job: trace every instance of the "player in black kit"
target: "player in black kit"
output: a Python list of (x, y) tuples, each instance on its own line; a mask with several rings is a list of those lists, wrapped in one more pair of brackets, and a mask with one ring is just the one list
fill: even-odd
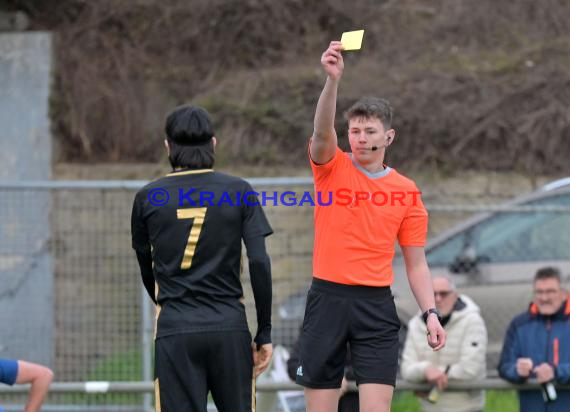
[[(155, 376), (156, 411), (174, 412), (179, 411), (206, 412), (207, 396), (210, 391), (219, 412), (250, 412), (255, 404), (254, 378), (267, 368), (272, 354), (271, 333), (271, 308), (272, 294), (270, 260), (266, 252), (265, 237), (271, 234), (272, 230), (250, 185), (243, 179), (213, 171), (215, 139), (210, 119), (206, 111), (198, 107), (182, 106), (173, 111), (166, 120), (166, 145), (173, 172), (147, 185), (136, 194), (132, 214), (132, 245), (136, 252), (144, 285), (156, 305)], [(258, 327), (253, 345), (246, 318), (241, 281), (241, 239), (246, 245), (252, 287), (256, 306)]]

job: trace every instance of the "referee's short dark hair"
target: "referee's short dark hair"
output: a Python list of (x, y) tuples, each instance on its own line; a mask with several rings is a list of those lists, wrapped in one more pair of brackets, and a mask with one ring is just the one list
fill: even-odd
[(165, 131), (170, 148), (170, 152), (169, 159), (173, 168), (190, 168), (197, 169), (214, 167), (214, 146), (212, 138), (214, 135), (214, 131), (210, 117), (206, 110), (199, 107), (187, 105), (176, 108), (173, 112), (169, 114), (166, 120)]
[(561, 277), (560, 270), (554, 267), (545, 267), (538, 269), (536, 273), (534, 278), (534, 282), (539, 281), (537, 280), (552, 279), (557, 279), (559, 283), (560, 281), (561, 283)]
[(385, 129), (387, 130), (391, 128), (393, 110), (390, 104), (386, 99), (374, 97), (364, 97), (355, 102), (345, 113), (345, 118), (349, 121), (350, 119), (362, 117), (367, 118), (378, 118), (382, 123)]

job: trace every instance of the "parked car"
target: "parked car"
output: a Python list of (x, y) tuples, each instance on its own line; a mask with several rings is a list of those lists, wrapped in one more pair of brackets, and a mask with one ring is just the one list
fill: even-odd
[[(532, 299), (532, 280), (537, 269), (544, 266), (556, 266), (562, 270), (564, 288), (570, 287), (570, 199), (570, 177), (552, 183), (529, 195), (518, 198), (503, 205), (506, 211), (499, 210), (480, 214), (459, 224), (430, 241), (426, 248), (426, 255), (432, 274), (446, 274), (452, 278), (460, 292), (470, 296), (481, 308), (489, 332), (488, 359), (488, 369), (494, 370), (501, 350), (504, 334), (511, 319), (517, 314), (525, 310)], [(278, 320), (275, 326), (274, 341), (289, 347), (295, 341), (303, 316), (307, 290), (301, 290), (291, 295), (279, 305)], [(409, 288), (402, 256), (396, 256), (394, 263), (395, 282), (392, 288), (399, 316), (402, 323), (401, 344), (405, 340), (406, 326), (411, 317), (418, 311), (418, 306)]]

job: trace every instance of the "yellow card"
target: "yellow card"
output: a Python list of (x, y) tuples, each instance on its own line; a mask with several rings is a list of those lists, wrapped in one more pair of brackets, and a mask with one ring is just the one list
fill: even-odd
[(354, 50), (358, 50), (361, 48), (364, 32), (364, 30), (358, 30), (356, 31), (344, 32), (341, 38), (341, 42), (343, 46), (343, 51)]

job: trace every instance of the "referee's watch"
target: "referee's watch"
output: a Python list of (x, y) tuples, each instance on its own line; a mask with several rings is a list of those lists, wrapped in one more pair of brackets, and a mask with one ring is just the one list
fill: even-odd
[(442, 318), (440, 312), (435, 308), (430, 308), (423, 313), (422, 316), (424, 323), (427, 323), (427, 321), (429, 314), (433, 313), (436, 314), (437, 317), (440, 323), (441, 323)]

